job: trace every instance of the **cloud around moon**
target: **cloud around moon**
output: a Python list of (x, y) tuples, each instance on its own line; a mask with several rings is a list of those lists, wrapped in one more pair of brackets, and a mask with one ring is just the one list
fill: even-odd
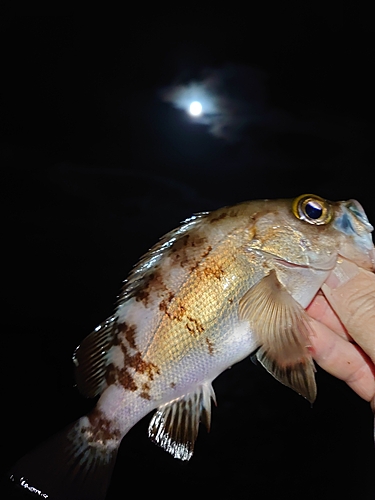
[[(266, 76), (263, 71), (246, 66), (230, 64), (219, 68), (212, 68), (204, 70), (201, 78), (165, 87), (159, 90), (159, 96), (162, 101), (172, 104), (176, 108), (189, 113), (194, 122), (206, 125), (209, 133), (214, 136), (233, 143), (240, 140), (245, 129), (252, 123), (259, 123), (267, 113), (265, 98), (264, 83)], [(202, 113), (195, 114), (188, 111), (192, 102), (199, 102), (202, 107)]]

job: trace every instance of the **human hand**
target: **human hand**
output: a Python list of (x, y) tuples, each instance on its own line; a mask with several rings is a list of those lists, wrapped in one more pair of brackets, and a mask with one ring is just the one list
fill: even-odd
[(375, 412), (375, 274), (365, 270), (345, 260), (337, 265), (322, 288), (322, 292), (317, 295), (306, 311), (312, 318), (311, 323), (314, 333), (310, 338), (311, 344), (310, 350), (315, 361), (326, 371), (338, 378), (345, 381), (354, 391), (364, 399), (371, 402), (373, 411)]

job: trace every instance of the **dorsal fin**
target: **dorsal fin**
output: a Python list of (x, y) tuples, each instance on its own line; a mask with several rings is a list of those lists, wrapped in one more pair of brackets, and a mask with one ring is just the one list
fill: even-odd
[(77, 385), (80, 392), (87, 397), (94, 397), (100, 394), (106, 386), (106, 382), (105, 378), (107, 366), (109, 361), (109, 350), (113, 343), (115, 332), (115, 325), (116, 317), (112, 316), (96, 328), (93, 332), (88, 335), (76, 349), (73, 355), (73, 360), (75, 367), (75, 376)]
[[(83, 340), (74, 352), (73, 359), (76, 368), (75, 373), (77, 385), (81, 393), (87, 397), (94, 397), (100, 394), (106, 387), (106, 379), (107, 367), (110, 362), (110, 349), (113, 345), (117, 334), (116, 323), (118, 318), (116, 313), (99, 326)], [(183, 222), (181, 226), (168, 233), (142, 257), (136, 266), (132, 270), (118, 299), (118, 305), (122, 304), (142, 290), (148, 278), (155, 270), (172, 245), (189, 231), (199, 224), (201, 219), (207, 216), (208, 212), (197, 214)]]
[(199, 421), (201, 420), (209, 431), (211, 416), (211, 397), (216, 404), (214, 391), (210, 382), (198, 387), (195, 392), (186, 395), (181, 398), (172, 401), (160, 407), (154, 415), (149, 426), (149, 436), (151, 440), (175, 457), (184, 460), (189, 460), (193, 453), (195, 441), (198, 433)]
[(118, 305), (124, 302), (133, 296), (142, 288), (145, 281), (149, 275), (153, 272), (172, 245), (178, 240), (200, 223), (202, 219), (208, 216), (210, 212), (202, 212), (196, 214), (182, 222), (180, 226), (162, 236), (158, 242), (145, 254), (140, 259), (130, 273), (124, 284), (122, 291), (118, 298), (117, 303)]

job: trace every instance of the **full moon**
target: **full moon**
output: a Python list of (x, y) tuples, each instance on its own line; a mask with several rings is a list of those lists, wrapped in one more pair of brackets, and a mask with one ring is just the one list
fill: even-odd
[(202, 111), (202, 106), (200, 102), (196, 101), (195, 101), (191, 103), (189, 107), (189, 111), (192, 116), (197, 116), (201, 115)]

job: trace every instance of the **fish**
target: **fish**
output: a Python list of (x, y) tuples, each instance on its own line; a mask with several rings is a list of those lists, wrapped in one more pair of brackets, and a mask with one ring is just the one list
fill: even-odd
[(212, 382), (229, 367), (251, 355), (277, 380), (313, 403), (317, 394), (314, 363), (309, 349), (312, 332), (306, 309), (340, 259), (344, 258), (367, 270), (375, 271), (375, 250), (371, 235), (373, 229), (361, 205), (355, 200), (333, 202), (312, 194), (305, 194), (292, 199), (247, 201), (210, 212), (197, 213), (160, 239), (140, 260), (130, 273), (118, 298), (114, 313), (83, 340), (73, 354), (77, 388), (88, 398), (100, 397), (94, 409), (17, 462), (11, 471), (11, 480), (44, 498), (101, 500), (105, 497), (120, 444), (123, 438), (138, 421), (154, 410), (148, 429), (150, 439), (177, 459), (188, 461), (193, 454), (200, 422), (210, 429), (212, 401), (216, 404)]

